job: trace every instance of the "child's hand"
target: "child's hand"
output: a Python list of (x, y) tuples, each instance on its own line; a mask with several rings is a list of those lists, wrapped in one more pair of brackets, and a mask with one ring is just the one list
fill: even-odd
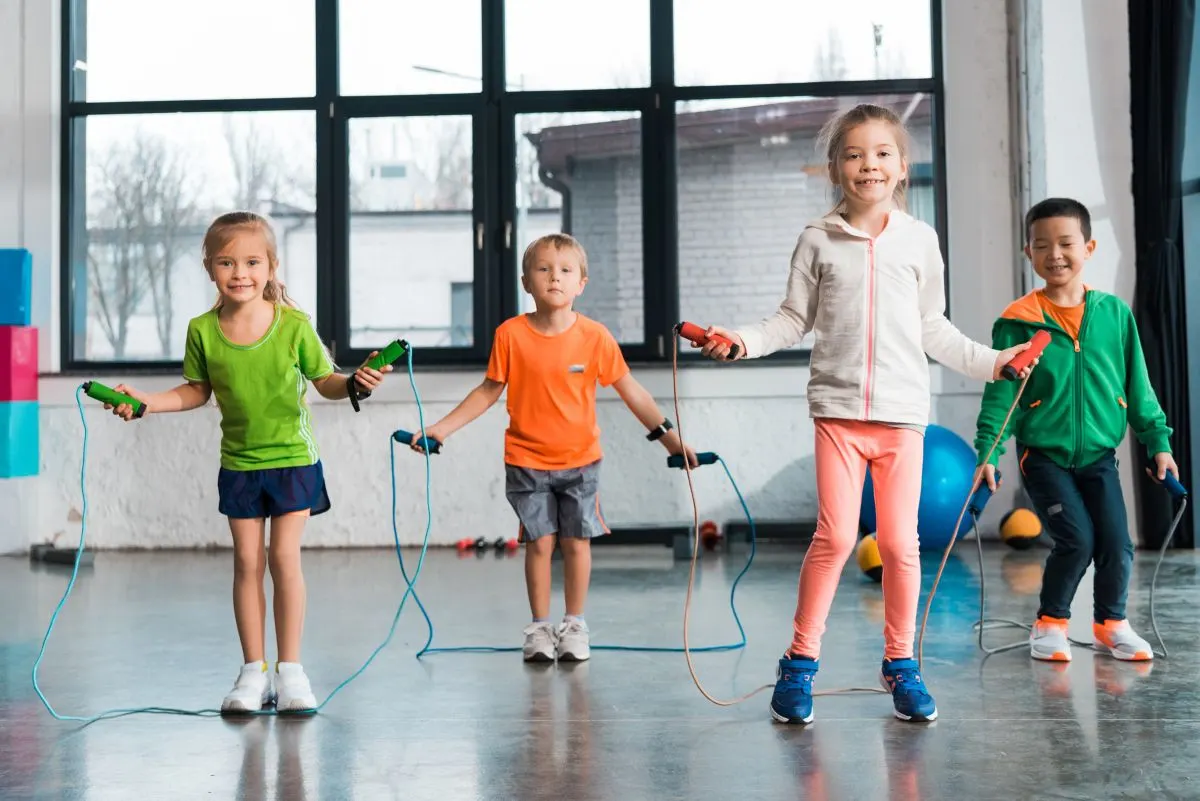
[(995, 492), (1002, 483), (1002, 481), (997, 482), (995, 478), (996, 469), (994, 465), (990, 464), (983, 465), (983, 473), (986, 484), (992, 492)]
[(1170, 472), (1177, 480), (1179, 476), (1178, 468), (1171, 454), (1167, 452), (1160, 452), (1154, 456), (1154, 459), (1156, 467), (1153, 473), (1148, 467), (1146, 471), (1148, 475), (1160, 482), (1164, 480), (1166, 472)]
[[(142, 416), (149, 414), (152, 410), (148, 401), (148, 396), (123, 384), (118, 384), (113, 388), (116, 392), (127, 395), (139, 401), (145, 405), (145, 411)], [(134, 417), (134, 408), (129, 404), (124, 403), (120, 404), (115, 407), (108, 403), (104, 403), (104, 409), (113, 409), (113, 414), (121, 418), (127, 422), (137, 418)]]
[(705, 333), (710, 339), (702, 346), (698, 346), (693, 342), (692, 348), (701, 347), (702, 355), (720, 361), (727, 361), (731, 360), (729, 356), (730, 347), (724, 343), (711, 339), (714, 335), (726, 338), (738, 346), (738, 358), (742, 358), (745, 353), (745, 346), (741, 338), (736, 334), (722, 327), (716, 326), (709, 326)]
[[(1000, 352), (995, 362), (993, 372), (993, 380), (999, 380), (1003, 377), (1001, 372), (1003, 367), (1006, 365), (1020, 353), (1026, 350), (1031, 346), (1031, 342), (1024, 342), (1004, 350)], [(1020, 371), (1018, 377), (1022, 379), (1026, 378), (1038, 363), (1039, 359), (1035, 358), (1026, 368)]]
[(693, 448), (685, 444), (681, 444), (681, 447), (671, 451), (671, 455), (678, 455), (682, 454), (686, 456), (687, 463), (689, 467), (694, 469), (699, 467), (698, 457)]
[[(353, 378), (362, 389), (372, 393), (379, 387), (383, 380), (384, 373), (393, 371), (392, 365), (385, 365), (380, 371), (367, 366), (367, 362), (365, 362), (355, 373)], [(368, 358), (368, 362), (378, 354), (378, 351), (373, 351)]]
[(671, 430), (660, 440), (670, 455), (674, 456), (679, 455), (685, 455), (688, 463), (691, 468), (695, 468), (699, 467), (698, 459), (694, 450), (680, 439), (677, 431)]
[[(426, 427), (424, 437), (444, 445), (446, 440), (446, 436), (438, 426), (434, 426)], [(410, 448), (418, 453), (425, 453), (424, 449), (421, 445), (421, 432), (417, 430), (413, 432), (414, 436)]]

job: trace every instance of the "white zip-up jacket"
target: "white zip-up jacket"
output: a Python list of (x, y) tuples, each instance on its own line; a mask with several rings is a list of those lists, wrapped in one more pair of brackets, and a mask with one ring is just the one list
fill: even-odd
[(851, 226), (836, 212), (805, 226), (792, 257), (786, 297), (773, 316), (736, 332), (745, 343), (745, 358), (758, 358), (799, 343), (811, 329), (815, 334), (808, 387), (809, 416), (927, 426), (930, 407), (930, 374), (926, 355), (956, 371), (981, 381), (991, 381), (998, 352), (966, 337), (945, 316), (944, 266), (935, 229), (903, 212), (891, 211), (885, 230), (875, 239)]

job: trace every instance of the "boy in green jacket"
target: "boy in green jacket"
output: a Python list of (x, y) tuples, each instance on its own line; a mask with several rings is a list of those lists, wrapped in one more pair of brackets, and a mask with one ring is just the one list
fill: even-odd
[[(1172, 432), (1150, 384), (1134, 318), (1128, 305), (1113, 295), (1090, 289), (1083, 284), (1082, 269), (1095, 248), (1088, 209), (1072, 199), (1052, 198), (1036, 204), (1025, 216), (1026, 254), (1046, 286), (1012, 303), (993, 326), (993, 348), (1003, 349), (1028, 340), (1040, 329), (1052, 335), (1017, 409), (984, 470), (988, 485), (995, 490), (995, 467), (1007, 436), (1015, 435), (1025, 489), (1054, 543), (1045, 567), (1038, 614), (1030, 635), (1032, 657), (1049, 661), (1070, 661), (1067, 627), (1071, 603), (1089, 563), (1095, 562), (1093, 625), (1094, 649), (1123, 660), (1152, 660), (1151, 646), (1133, 631), (1124, 614), (1133, 553), (1115, 454), (1129, 426), (1154, 460), (1159, 481), (1169, 471), (1178, 476), (1169, 441)], [(999, 381), (986, 385), (978, 418), (975, 445), (982, 466), (1014, 399), (1018, 383)]]

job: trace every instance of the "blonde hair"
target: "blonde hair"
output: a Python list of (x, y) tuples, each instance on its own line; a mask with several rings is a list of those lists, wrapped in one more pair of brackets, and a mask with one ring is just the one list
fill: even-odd
[(580, 243), (571, 235), (564, 233), (551, 233), (537, 238), (527, 246), (522, 259), (522, 274), (527, 275), (532, 266), (538, 250), (543, 246), (553, 246), (557, 251), (565, 248), (574, 250), (579, 260), (580, 265), (581, 277), (586, 279), (588, 275), (588, 266), (586, 252)]
[[(278, 258), (276, 238), (272, 227), (265, 217), (251, 211), (236, 211), (220, 215), (212, 222), (203, 239), (202, 252), (204, 266), (211, 278), (213, 270), (213, 261), (220, 252), (241, 233), (251, 231), (260, 232), (266, 241), (270, 275), (263, 293), (264, 300), (296, 308), (300, 308), (287, 293), (286, 286), (277, 278)], [(220, 308), (224, 302), (219, 293), (213, 309)]]
[[(895, 135), (901, 158), (907, 166), (911, 150), (911, 140), (902, 119), (893, 110), (874, 104), (860, 104), (838, 116), (832, 118), (822, 127), (817, 139), (817, 148), (825, 152), (832, 182), (835, 186), (836, 203), (832, 211), (840, 212), (845, 210), (845, 201), (841, 184), (833, 178), (835, 165), (841, 155), (847, 135), (856, 127), (869, 122), (882, 122), (891, 126)], [(893, 193), (893, 201), (898, 209), (906, 211), (907, 175), (898, 182)]]

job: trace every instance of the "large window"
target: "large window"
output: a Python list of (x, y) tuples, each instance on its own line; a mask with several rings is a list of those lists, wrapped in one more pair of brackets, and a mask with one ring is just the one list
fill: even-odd
[[(784, 0), (744, 0), (733, 15), (722, 0), (618, 0), (600, 5), (537, 0), (215, 0), (203, 7), (139, 0), (65, 0), (67, 32), (64, 60), (64, 368), (177, 366), (188, 319), (211, 307), (215, 293), (201, 262), (201, 240), (210, 220), (227, 210), (252, 209), (275, 225), (281, 277), (343, 366), (351, 367), (395, 336), (419, 346), (418, 364), (483, 364), (497, 324), (531, 306), (520, 284), (520, 258), (530, 240), (560, 230), (578, 237), (588, 252), (589, 282), (577, 309), (609, 326), (632, 361), (669, 361), (672, 325), (680, 319), (728, 324), (748, 323), (774, 311), (785, 289), (788, 256), (805, 221), (827, 209), (831, 193), (815, 135), (832, 114), (859, 101), (888, 105), (907, 120), (914, 141), (908, 210), (944, 232), (939, 2), (935, 0), (865, 0), (854, 15)], [(780, 359), (805, 353), (805, 342)]]

